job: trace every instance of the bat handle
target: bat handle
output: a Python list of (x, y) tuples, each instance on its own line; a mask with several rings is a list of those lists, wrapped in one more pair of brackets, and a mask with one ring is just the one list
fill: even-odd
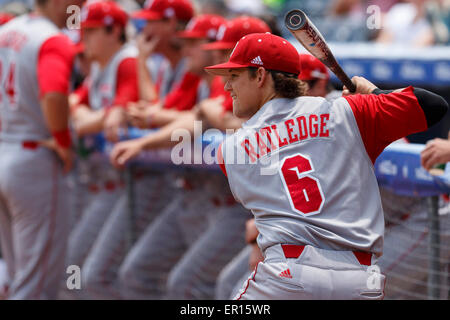
[(356, 86), (346, 75), (346, 79), (343, 79), (341, 80), (346, 87), (351, 93), (355, 93), (356, 91)]
[(343, 70), (340, 66), (340, 65), (336, 63), (333, 71), (337, 77), (346, 87), (351, 93), (354, 93), (356, 90), (356, 86)]

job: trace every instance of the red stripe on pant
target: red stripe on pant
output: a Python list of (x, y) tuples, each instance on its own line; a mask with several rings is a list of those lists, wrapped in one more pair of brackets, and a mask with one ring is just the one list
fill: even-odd
[(252, 280), (256, 283), (255, 278), (257, 271), (258, 267), (261, 262), (258, 262), (258, 263), (255, 268), (255, 270), (251, 279), (250, 277), (247, 281), (247, 282), (246, 286), (244, 290), (236, 300), (240, 300), (242, 297), (247, 291), (250, 284), (250, 280), (251, 282)]

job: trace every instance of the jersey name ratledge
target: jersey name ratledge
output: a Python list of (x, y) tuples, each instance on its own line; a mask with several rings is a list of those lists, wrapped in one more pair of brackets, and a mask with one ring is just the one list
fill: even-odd
[(330, 132), (327, 126), (330, 118), (330, 113), (325, 113), (321, 114), (316, 114), (304, 115), (294, 118), (290, 118), (283, 122), (264, 127), (249, 134), (244, 138), (240, 145), (245, 151), (252, 163), (261, 157), (269, 154), (273, 151), (294, 143), (316, 138), (330, 138)]

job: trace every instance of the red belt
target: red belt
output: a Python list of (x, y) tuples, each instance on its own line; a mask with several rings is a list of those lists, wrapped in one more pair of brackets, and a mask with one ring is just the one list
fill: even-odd
[[(300, 245), (281, 244), (284, 254), (286, 258), (298, 258), (302, 253), (305, 247), (306, 246)], [(371, 264), (371, 260), (372, 254), (370, 253), (359, 251), (353, 251), (353, 253), (359, 262), (359, 263), (363, 265), (370, 266)]]
[(25, 149), (30, 149), (34, 150), (38, 148), (39, 144), (37, 141), (23, 141), (22, 143), (22, 147)]

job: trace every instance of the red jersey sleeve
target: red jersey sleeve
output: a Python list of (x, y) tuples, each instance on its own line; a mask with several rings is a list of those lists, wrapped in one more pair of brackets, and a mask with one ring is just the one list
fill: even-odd
[(86, 85), (86, 81), (85, 81), (72, 93), (75, 94), (78, 98), (79, 102), (78, 104), (90, 105), (89, 104), (89, 89), (87, 83)]
[(139, 95), (138, 89), (137, 72), (137, 62), (136, 58), (129, 57), (121, 61), (118, 68), (117, 74), (116, 95), (114, 100), (112, 106), (118, 106), (126, 109), (127, 102), (134, 102), (138, 101)]
[(226, 168), (224, 162), (222, 150), (222, 146), (223, 144), (222, 142), (219, 146), (219, 148), (217, 150), (217, 160), (220, 167), (224, 175), (227, 176)]
[(64, 35), (56, 35), (46, 40), (41, 47), (38, 55), (37, 70), (37, 74), (40, 96), (41, 97), (50, 92), (56, 92), (64, 94), (69, 94), (69, 85), (73, 61), (75, 54), (74, 47), (69, 38)]
[(363, 141), (367, 152), (373, 163), (384, 148), (394, 141), (401, 138), (414, 133), (423, 131), (427, 129), (427, 123), (425, 115), (413, 91), (413, 87), (409, 87), (399, 92), (386, 94), (354, 95), (344, 97), (349, 103), (354, 115)]
[(227, 112), (232, 112), (233, 110), (233, 101), (229, 92), (224, 89), (225, 84), (223, 83), (222, 78), (223, 77), (217, 76), (213, 79), (211, 86), (211, 89), (210, 98), (215, 98), (221, 96), (223, 96), (225, 99), (222, 105), (223, 108), (222, 113), (223, 114)]
[(176, 86), (174, 90), (167, 95), (164, 102), (164, 108), (171, 109), (175, 109), (179, 111), (190, 110), (196, 104), (198, 87), (202, 78), (192, 73), (186, 72), (184, 76), (179, 85)]
[(81, 85), (73, 92), (74, 96), (75, 94), (78, 100), (76, 105), (71, 106), (71, 111), (72, 113), (80, 106), (84, 105), (89, 106), (89, 89), (87, 83), (86, 84), (87, 80), (86, 78)]

